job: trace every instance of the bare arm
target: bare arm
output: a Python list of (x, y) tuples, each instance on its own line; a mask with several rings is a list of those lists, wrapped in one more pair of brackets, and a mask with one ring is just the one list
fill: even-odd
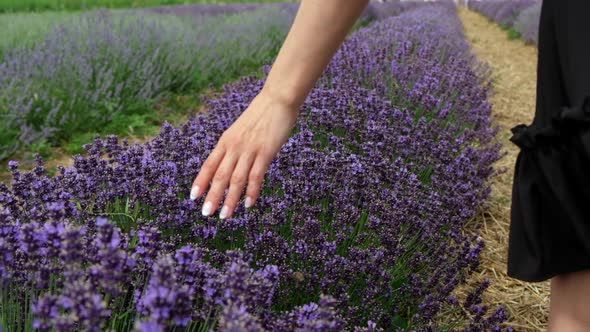
[(209, 215), (215, 212), (221, 201), (225, 189), (230, 188), (220, 213), (221, 219), (230, 218), (240, 198), (243, 190), (247, 184), (245, 206), (249, 207), (253, 205), (260, 193), (264, 176), (271, 162), (291, 134), (302, 104), (319, 77), (368, 3), (368, 0), (302, 0), (301, 4), (292, 27), (273, 65), (262, 90), (231, 127), (226, 130), (203, 165), (193, 184), (191, 191), (191, 199), (196, 199), (209, 189), (203, 208), (203, 215)]
[(288, 104), (298, 107), (302, 104), (311, 89), (337, 50), (367, 4), (369, 0), (303, 0), (293, 25), (281, 49), (265, 84), (265, 90), (272, 96)]

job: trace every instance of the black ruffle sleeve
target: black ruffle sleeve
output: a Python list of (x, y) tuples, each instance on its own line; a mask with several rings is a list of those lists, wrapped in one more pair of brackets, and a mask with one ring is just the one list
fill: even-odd
[(525, 281), (542, 281), (558, 274), (590, 268), (590, 186), (590, 95), (580, 104), (573, 107), (564, 107), (556, 115), (548, 126), (529, 126), (520, 124), (511, 129), (513, 136), (509, 139), (521, 149), (516, 161), (512, 198), (512, 216), (508, 260), (508, 275)]

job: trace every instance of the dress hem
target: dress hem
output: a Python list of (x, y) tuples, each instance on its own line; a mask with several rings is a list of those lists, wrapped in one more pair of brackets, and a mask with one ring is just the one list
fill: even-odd
[(546, 273), (528, 277), (518, 273), (507, 271), (507, 276), (521, 281), (530, 282), (543, 282), (549, 280), (554, 277), (565, 274), (585, 271), (590, 269), (590, 262), (588, 265), (584, 265), (576, 267), (566, 268), (560, 269), (553, 272)]

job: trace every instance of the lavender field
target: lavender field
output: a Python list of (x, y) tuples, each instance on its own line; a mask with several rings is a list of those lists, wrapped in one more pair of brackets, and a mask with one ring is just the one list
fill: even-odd
[(251, 2), (262, 3), (273, 2), (277, 0), (232, 0), (228, 1), (210, 0), (117, 0), (27, 0), (0, 0), (0, 13), (28, 12), (31, 11), (35, 12), (46, 11), (72, 11), (85, 10), (99, 8), (116, 8), (155, 7), (164, 4), (168, 5), (197, 4), (214, 4), (214, 6), (228, 2), (242, 4), (249, 6)]
[(540, 0), (498, 0), (490, 1), (480, 0), (478, 1), (470, 1), (468, 6), (472, 9), (481, 13), (510, 31), (514, 37), (515, 34), (529, 43), (538, 44), (538, 34), (542, 1)]
[[(210, 6), (200, 6), (187, 15), (128, 12), (95, 11), (57, 19), (65, 22), (57, 24), (46, 23), (50, 31), (33, 42), (1, 50), (0, 77), (0, 159), (6, 158), (12, 153), (36, 144), (58, 145), (84, 133), (122, 133), (116, 130), (117, 123), (132, 123), (135, 119), (155, 118), (154, 105), (170, 95), (187, 92), (196, 93), (208, 87), (218, 85), (245, 74), (250, 74), (275, 55), (292, 21), (297, 4), (272, 6), (233, 15), (210, 15)], [(40, 30), (45, 27), (39, 22)]]
[[(502, 156), (491, 119), (489, 71), (474, 58), (452, 2), (433, 4), (415, 3), (372, 5), (365, 14), (365, 24), (349, 36), (302, 107), (296, 129), (269, 169), (258, 205), (246, 210), (241, 204), (234, 217), (224, 221), (200, 214), (201, 201), (190, 201), (188, 190), (199, 168), (225, 129), (237, 118), (262, 87), (269, 66), (297, 8), (291, 4), (266, 6), (227, 16), (187, 15), (157, 11), (130, 17), (104, 10), (78, 16), (72, 24), (59, 24), (33, 45), (5, 48), (0, 66), (0, 109), (3, 151), (16, 150), (38, 140), (63, 139), (74, 132), (93, 131), (93, 126), (110, 122), (122, 113), (143, 111), (162, 96), (227, 83), (203, 98), (206, 111), (177, 126), (165, 123), (158, 135), (144, 143), (129, 143), (125, 138), (111, 135), (89, 141), (70, 167), (60, 167), (56, 176), (49, 175), (40, 156), (33, 171), (21, 171), (18, 160), (9, 161), (12, 183), (0, 184), (0, 331), (22, 331), (508, 331), (506, 308), (486, 305), (482, 298), (491, 281), (466, 284), (479, 267), (484, 241), (467, 229), (490, 196), (489, 178), (498, 172), (491, 166)], [(259, 74), (242, 68), (259, 67)], [(458, 288), (467, 289), (465, 297), (458, 294)]]

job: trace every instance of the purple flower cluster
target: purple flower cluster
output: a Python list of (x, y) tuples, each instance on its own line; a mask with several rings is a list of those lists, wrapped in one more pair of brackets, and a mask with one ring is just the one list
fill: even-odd
[[(491, 193), (487, 179), (496, 172), (491, 166), (500, 156), (500, 144), (492, 142), (498, 129), (491, 126), (486, 71), (472, 58), (453, 4), (425, 5), (361, 29), (347, 40), (305, 102), (295, 131), (268, 170), (262, 196), (252, 210), (239, 206), (234, 218), (225, 221), (200, 215), (201, 202), (188, 199), (188, 189), (198, 169), (225, 129), (236, 119), (263, 86), (263, 79), (244, 77), (208, 100), (209, 111), (176, 128), (166, 124), (158, 136), (146, 143), (131, 145), (112, 136), (86, 145), (87, 156), (76, 156), (73, 167), (61, 168), (55, 178), (46, 176), (42, 161), (31, 173), (20, 172), (16, 161), (10, 164), (13, 175), (12, 188), (0, 184), (0, 278), (5, 314), (17, 317), (11, 329), (30, 324), (41, 330), (69, 330), (166, 331), (171, 329), (234, 331), (509, 331), (501, 326), (507, 318), (503, 307), (489, 308), (480, 301), (488, 281), (471, 291), (467, 299), (458, 299), (453, 292), (478, 268), (483, 240), (462, 230)], [(33, 307), (33, 316), (25, 314), (28, 307)]]
[(6, 51), (0, 64), (0, 154), (1, 159), (20, 147), (46, 140), (51, 142), (66, 138), (75, 133), (95, 131), (111, 121), (116, 114), (131, 114), (150, 110), (156, 101), (166, 94), (182, 92), (189, 88), (197, 89), (220, 83), (258, 67), (270, 60), (288, 31), (296, 10), (296, 3), (288, 6), (267, 6), (242, 14), (212, 17), (198, 14), (183, 16), (151, 14), (141, 11), (114, 12), (103, 10), (76, 16), (66, 23), (60, 24), (41, 41), (32, 47), (20, 47)]
[(514, 25), (520, 13), (525, 9), (539, 2), (538, 0), (481, 0), (477, 1), (469, 1), (469, 7), (483, 14), (492, 20), (507, 28), (512, 28)]

